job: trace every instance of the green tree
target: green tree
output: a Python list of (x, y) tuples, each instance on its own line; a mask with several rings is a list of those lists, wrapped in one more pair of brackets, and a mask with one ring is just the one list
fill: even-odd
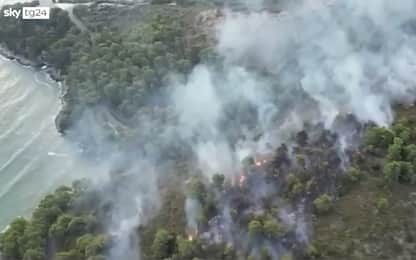
[(21, 247), (19, 241), (19, 239), (23, 234), (27, 225), (27, 221), (22, 218), (17, 218), (11, 223), (9, 227), (0, 237), (0, 250), (3, 254), (3, 256), (12, 259), (22, 259), (22, 254)]
[(87, 258), (87, 260), (104, 260), (108, 259), (104, 256), (102, 255), (98, 255), (96, 256), (92, 256)]
[(400, 161), (404, 159), (404, 146), (403, 148), (404, 143), (402, 139), (397, 137), (393, 139), (395, 140), (394, 141), (393, 144), (389, 146), (388, 151), (388, 156), (387, 156), (390, 161)]
[[(41, 249), (27, 249), (23, 257), (23, 260), (44, 260), (46, 259), (45, 254), (45, 252)], [(75, 259), (70, 259), (73, 260), (77, 260)]]
[(250, 235), (254, 237), (261, 235), (263, 231), (263, 227), (261, 222), (257, 220), (251, 220), (248, 225), (248, 230)]
[(411, 132), (409, 128), (403, 123), (397, 123), (392, 126), (392, 130), (395, 136), (400, 138), (405, 142), (403, 143), (407, 143), (410, 141), (411, 137)]
[(187, 260), (187, 259), (191, 260), (200, 253), (200, 248), (197, 240), (190, 240), (179, 237), (177, 240), (178, 253), (179, 259)]
[(76, 239), (76, 247), (86, 258), (91, 257), (98, 255), (104, 251), (109, 245), (110, 239), (108, 236), (104, 235), (95, 235), (88, 233)]
[(327, 194), (322, 194), (324, 195), (321, 195), (313, 201), (313, 203), (315, 210), (318, 214), (324, 214), (329, 213), (333, 206), (333, 201), (331, 197)]
[(56, 260), (82, 260), (84, 259), (81, 253), (74, 249), (72, 249), (72, 250), (64, 252), (60, 252), (56, 254)]
[(269, 238), (275, 238), (285, 234), (285, 230), (284, 226), (275, 219), (274, 219), (270, 217), (264, 221), (263, 226), (263, 231), (265, 235)]
[(81, 216), (73, 217), (71, 220), (68, 224), (67, 229), (67, 233), (72, 236), (78, 236), (78, 235), (91, 232), (93, 230), (97, 223), (97, 221), (94, 216), (88, 215), (83, 215), (85, 216)]
[(53, 223), (49, 229), (49, 236), (50, 236), (55, 239), (58, 243), (64, 241), (68, 226), (72, 219), (72, 216), (68, 215), (69, 214), (66, 214), (59, 216), (56, 222), (54, 224)]
[(362, 174), (359, 169), (355, 168), (356, 167), (352, 167), (347, 171), (346, 176), (348, 181), (352, 183), (355, 183), (360, 181), (362, 177)]
[(281, 260), (293, 260), (293, 258), (292, 254), (288, 253), (286, 254), (284, 254), (281, 258)]
[(389, 183), (409, 183), (413, 184), (416, 183), (416, 177), (413, 165), (412, 164), (408, 162), (398, 161), (392, 161), (385, 164), (383, 171), (385, 180)]
[(170, 257), (175, 251), (175, 240), (174, 236), (167, 231), (163, 229), (159, 229), (156, 234), (152, 245), (152, 249), (153, 255), (155, 259), (164, 259)]
[(268, 248), (263, 247), (260, 251), (260, 260), (272, 260), (272, 257), (270, 255), (268, 250), (266, 249)]
[(400, 162), (395, 161), (391, 161), (386, 164), (383, 169), (384, 176), (387, 182), (391, 183), (395, 183), (399, 181), (400, 176), (401, 172), (401, 166)]
[(389, 129), (382, 127), (374, 127), (370, 129), (367, 132), (365, 139), (366, 144), (375, 147), (379, 148), (386, 149), (390, 146), (389, 145), (393, 143), (394, 135)]
[(406, 161), (410, 162), (411, 163), (416, 167), (416, 146), (415, 144), (411, 144), (407, 146), (406, 146), (404, 150), (405, 150), (405, 157)]

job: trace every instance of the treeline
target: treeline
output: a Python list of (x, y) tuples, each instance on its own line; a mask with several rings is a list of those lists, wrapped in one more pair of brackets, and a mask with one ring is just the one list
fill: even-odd
[(366, 142), (368, 146), (367, 149), (376, 155), (385, 156), (385, 161), (382, 167), (383, 176), (387, 184), (401, 183), (404, 184), (416, 184), (416, 141), (416, 132), (411, 121), (407, 120), (403, 120), (394, 124), (391, 129), (381, 127), (372, 128), (368, 133)]
[[(351, 167), (347, 171), (343, 171), (337, 144), (337, 135), (319, 127), (313, 129), (314, 135), (310, 137), (304, 130), (293, 137), (294, 145), (291, 151), (283, 144), (273, 154), (259, 163), (258, 158), (247, 158), (244, 162), (244, 170), (230, 180), (220, 173), (208, 179), (187, 168), (178, 171), (162, 195), (161, 211), (145, 225), (138, 227), (143, 260), (175, 259), (180, 260), (205, 259), (209, 260), (254, 259), (269, 260), (279, 254), (280, 259), (288, 260), (337, 259), (392, 259), (396, 256), (410, 256), (416, 253), (411, 245), (416, 229), (414, 218), (416, 211), (413, 150), (416, 133), (416, 120), (410, 117), (414, 110), (410, 109), (391, 128), (371, 127), (365, 131), (363, 145), (345, 155)], [(62, 260), (92, 260), (105, 259), (112, 245), (112, 239), (104, 234), (103, 222), (106, 218), (106, 209), (113, 207), (102, 202), (100, 194), (96, 193), (84, 182), (77, 182), (71, 187), (62, 187), (41, 201), (30, 219), (17, 218), (0, 237), (0, 250), (6, 260), (42, 260), (52, 258)], [(298, 205), (303, 206), (302, 217), (311, 221), (313, 228), (311, 241), (299, 240), (297, 223), (290, 223), (284, 216), (294, 216)], [(186, 200), (191, 200), (199, 205), (194, 212), (196, 226), (187, 226)]]
[(364, 143), (354, 153), (351, 160), (352, 167), (346, 176), (346, 181), (342, 192), (337, 200), (332, 206), (331, 213), (327, 215), (316, 219), (314, 226), (314, 237), (310, 247), (317, 259), (367, 259), (371, 260), (386, 259), (411, 259), (416, 253), (413, 243), (416, 236), (416, 222), (414, 218), (416, 211), (415, 183), (416, 177), (416, 121), (414, 107), (397, 107), (396, 112), (397, 119), (391, 127), (370, 127), (364, 137)]
[[(150, 260), (175, 259), (228, 259), (266, 260), (279, 258), (284, 260), (301, 259), (318, 259), (320, 252), (304, 240), (299, 233), (304, 222), (297, 222), (298, 214), (306, 221), (331, 215), (339, 193), (347, 186), (357, 183), (361, 176), (352, 169), (345, 174), (341, 167), (341, 159), (337, 150), (337, 135), (318, 126), (307, 129), (315, 134), (310, 136), (304, 130), (293, 137), (291, 151), (284, 143), (272, 153), (261, 159), (248, 157), (243, 162), (243, 169), (231, 177), (216, 173), (209, 179), (194, 172), (188, 173), (185, 187), (177, 185), (176, 191), (164, 196), (166, 200), (162, 205), (160, 213), (147, 225), (139, 229), (143, 253), (143, 259)], [(189, 211), (188, 203), (192, 203), (192, 211), (188, 218), (188, 225), (183, 223), (184, 211)], [(305, 236), (310, 231), (304, 225)], [(301, 213), (297, 212), (299, 206), (304, 209)], [(178, 194), (184, 194), (178, 200)], [(178, 213), (178, 207), (182, 213)]]
[(169, 73), (187, 73), (200, 59), (198, 46), (187, 46), (185, 38), (185, 25), (174, 19), (167, 17), (157, 16), (148, 24), (139, 24), (124, 34), (117, 32), (102, 31), (91, 36), (91, 42), (86, 42), (72, 55), (73, 61), (68, 69), (67, 82), (69, 90), (76, 98), (78, 102), (84, 105), (92, 105), (102, 102), (106, 102), (115, 110), (127, 116), (131, 115), (144, 105), (146, 97), (163, 87), (167, 80)]
[[(355, 138), (364, 142), (359, 147), (345, 151), (342, 158), (337, 146), (337, 136), (330, 132), (324, 131), (317, 135), (312, 139), (303, 131), (295, 135), (296, 145), (292, 147), (292, 154), (283, 146), (276, 150), (273, 156), (260, 166), (254, 158), (248, 158), (244, 161), (245, 169), (244, 179), (241, 174), (232, 181), (221, 174), (215, 174), (210, 181), (201, 176), (191, 177), (186, 183), (185, 196), (201, 206), (194, 212), (198, 230), (191, 230), (184, 224), (182, 215), (172, 214), (171, 209), (178, 207), (185, 211), (183, 198), (178, 201), (173, 194), (162, 208), (154, 226), (141, 228), (142, 248), (146, 254), (144, 259), (260, 259), (272, 259), (276, 256), (267, 245), (271, 244), (280, 249), (280, 259), (297, 259), (301, 260), (324, 259), (393, 259), (398, 256), (403, 258), (410, 257), (416, 253), (413, 243), (416, 225), (414, 218), (416, 211), (415, 181), (416, 171), (415, 149), (416, 131), (416, 119), (414, 115), (415, 108), (399, 108), (399, 118), (390, 128), (369, 126), (363, 127)], [(293, 226), (282, 218), (282, 212), (303, 204), (303, 217), (309, 221), (311, 236), (307, 243), (300, 242), (296, 236), (295, 231), (300, 226)], [(217, 240), (230, 242), (228, 244), (216, 243)], [(267, 190), (266, 195), (260, 195)]]
[[(51, 13), (52, 19), (35, 21), (19, 19), (11, 17), (0, 16), (0, 44), (13, 52), (17, 55), (28, 59), (39, 65), (43, 65), (44, 62), (48, 62), (65, 72), (65, 67), (70, 61), (69, 51), (62, 48), (55, 50), (54, 44), (65, 37), (70, 32), (76, 35), (76, 30), (73, 26), (66, 12), (60, 9), (52, 8)], [(21, 8), (24, 6), (38, 6), (38, 1), (26, 4), (20, 4), (5, 6), (1, 9), (12, 8)]]
[(39, 204), (33, 213), (31, 219), (27, 220), (19, 217), (12, 222), (5, 232), (0, 235), (0, 249), (3, 259), (8, 260), (43, 260), (47, 259), (66, 260), (98, 260), (105, 259), (104, 255), (110, 247), (111, 243), (110, 237), (103, 234), (103, 228), (97, 218), (97, 199), (92, 191), (87, 189), (86, 181), (77, 181), (70, 187), (62, 187), (58, 189), (53, 193), (46, 196)]
[[(56, 121), (58, 130), (62, 132), (69, 129), (84, 108), (104, 104), (110, 107), (113, 112), (124, 118), (129, 118), (142, 108), (150, 105), (146, 100), (162, 91), (168, 80), (169, 74), (186, 75), (193, 66), (212, 53), (208, 47), (208, 42), (204, 34), (195, 30), (187, 12), (193, 13), (191, 9), (176, 7), (156, 7), (154, 12), (151, 6), (143, 8), (147, 11), (144, 19), (117, 26), (114, 18), (112, 22), (105, 19), (120, 11), (116, 8), (94, 5), (90, 7), (81, 6), (73, 12), (86, 21), (87, 26), (92, 25), (89, 32), (82, 32), (73, 25), (66, 12), (58, 9), (52, 9), (51, 19), (47, 21), (26, 21), (1, 17), (0, 42), (10, 50), (29, 59), (49, 64), (60, 71), (65, 79), (65, 85), (64, 106)], [(158, 101), (150, 106), (163, 107), (163, 101)], [(94, 18), (94, 25), (88, 19), (92, 14)], [(129, 13), (124, 13), (119, 16), (121, 20)]]

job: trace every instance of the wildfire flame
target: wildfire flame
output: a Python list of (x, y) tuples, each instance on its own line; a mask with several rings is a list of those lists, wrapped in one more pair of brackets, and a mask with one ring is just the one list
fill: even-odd
[(271, 160), (272, 160), (273, 154), (271, 153), (268, 153), (264, 154), (258, 154), (256, 155), (254, 160), (254, 164), (258, 167), (262, 166), (267, 163)]
[(193, 228), (191, 229), (187, 232), (188, 234), (188, 241), (193, 241), (198, 235), (198, 230), (197, 230)]
[(255, 161), (255, 165), (259, 167), (260, 166), (261, 166), (267, 163), (268, 161), (266, 159), (260, 160), (262, 159), (256, 159)]

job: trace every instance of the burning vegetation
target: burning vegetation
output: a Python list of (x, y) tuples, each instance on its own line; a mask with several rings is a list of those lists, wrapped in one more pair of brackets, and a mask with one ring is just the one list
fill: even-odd
[[(308, 128), (309, 136), (304, 130), (293, 137), (295, 144), (290, 146), (283, 144), (272, 153), (260, 153), (243, 160), (238, 174), (215, 174), (210, 181), (201, 175), (195, 175), (186, 181), (187, 199), (192, 202), (191, 213), (187, 206), (187, 225), (185, 234), (189, 242), (202, 243), (199, 257), (207, 257), (207, 252), (204, 248), (217, 247), (227, 251), (230, 256), (224, 256), (218, 259), (245, 259), (249, 256), (256, 260), (266, 256), (272, 259), (289, 255), (295, 259), (302, 259), (308, 257), (308, 245), (312, 238), (312, 215), (317, 214), (326, 214), (332, 207), (334, 200), (338, 197), (339, 185), (346, 174), (342, 167), (343, 154), (348, 151), (340, 151), (338, 134), (325, 130), (321, 125)], [(362, 138), (357, 133), (356, 139)]]
[[(95, 4), (74, 11), (90, 30), (82, 32), (71, 26), (68, 14), (55, 10), (57, 20), (34, 25), (10, 20), (10, 25), (0, 28), (0, 40), (17, 54), (41, 60), (60, 69), (65, 79), (64, 107), (56, 121), (60, 132), (71, 134), (99, 150), (94, 162), (102, 161), (111, 165), (100, 183), (95, 185), (78, 182), (71, 187), (62, 187), (42, 201), (30, 220), (18, 218), (0, 238), (0, 249), (5, 260), (100, 260), (104, 259), (149, 260), (211, 260), (410, 259), (416, 254), (413, 244), (415, 235), (416, 133), (415, 107), (397, 107), (398, 116), (391, 128), (379, 127), (393, 123), (392, 103), (412, 103), (415, 97), (414, 84), (407, 84), (414, 76), (414, 2), (409, 0), (387, 1), (328, 1), (315, 9), (314, 1), (304, 1), (306, 11), (292, 14), (245, 8), (247, 12), (219, 11), (211, 3), (180, 3), (176, 6), (159, 4), (120, 7)], [(39, 40), (41, 44), (28, 47), (26, 39)], [(47, 39), (38, 39), (39, 35), (48, 35)], [(8, 38), (12, 29), (18, 33)], [(65, 20), (66, 27), (56, 26)]]

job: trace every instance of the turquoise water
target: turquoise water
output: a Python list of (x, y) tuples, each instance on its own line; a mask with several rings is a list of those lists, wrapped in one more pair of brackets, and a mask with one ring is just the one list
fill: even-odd
[(83, 177), (89, 171), (86, 163), (82, 161), (76, 148), (68, 144), (56, 131), (54, 124), (54, 118), (60, 106), (59, 97), (59, 88), (58, 84), (48, 79), (44, 73), (38, 72), (11, 61), (0, 58), (0, 229), (4, 228), (15, 216), (28, 215), (45, 193), (52, 190), (62, 183), (69, 183), (75, 178)]

